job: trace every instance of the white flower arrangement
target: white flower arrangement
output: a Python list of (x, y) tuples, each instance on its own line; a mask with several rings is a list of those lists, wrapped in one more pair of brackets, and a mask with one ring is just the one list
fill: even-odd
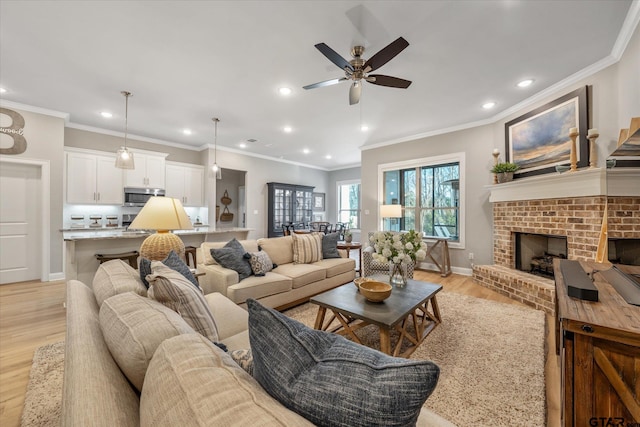
[(379, 231), (374, 233), (370, 238), (370, 242), (375, 251), (372, 255), (373, 259), (380, 263), (385, 263), (392, 262), (396, 264), (402, 263), (407, 264), (413, 261), (418, 261), (423, 260), (426, 256), (427, 245), (422, 241), (422, 237), (414, 229), (406, 233), (396, 233)]

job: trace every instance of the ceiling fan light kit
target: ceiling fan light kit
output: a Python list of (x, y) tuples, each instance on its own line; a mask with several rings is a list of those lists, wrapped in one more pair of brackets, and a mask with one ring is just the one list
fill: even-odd
[(365, 50), (364, 46), (354, 46), (351, 50), (352, 60), (348, 61), (323, 42), (314, 46), (333, 63), (345, 72), (345, 77), (333, 79), (312, 84), (302, 87), (307, 90), (336, 84), (346, 80), (352, 80), (353, 82), (349, 91), (349, 101), (350, 105), (357, 104), (360, 100), (362, 88), (362, 80), (378, 85), (383, 86), (406, 89), (412, 82), (408, 80), (390, 76), (375, 74), (367, 74), (370, 72), (380, 68), (404, 50), (409, 44), (402, 36), (394, 41), (365, 61), (362, 57)]

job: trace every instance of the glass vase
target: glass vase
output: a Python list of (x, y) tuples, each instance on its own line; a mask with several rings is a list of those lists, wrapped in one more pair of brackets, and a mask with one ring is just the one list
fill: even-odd
[(389, 282), (392, 286), (398, 287), (402, 287), (406, 286), (407, 282), (407, 268), (406, 264), (400, 263), (396, 263), (390, 262), (389, 267), (390, 271)]

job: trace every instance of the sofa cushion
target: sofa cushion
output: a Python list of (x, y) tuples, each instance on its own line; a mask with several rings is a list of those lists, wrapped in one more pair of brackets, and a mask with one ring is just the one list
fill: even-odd
[(326, 278), (326, 269), (313, 264), (295, 264), (292, 263), (288, 264), (280, 265), (272, 272), (290, 278), (291, 282), (291, 288), (296, 289), (309, 284), (323, 280)]
[(231, 357), (206, 340), (196, 334), (189, 334), (172, 338), (163, 342), (159, 347), (151, 360), (140, 399), (140, 423), (141, 427), (188, 426), (313, 426), (308, 421), (287, 409), (267, 394), (254, 379), (235, 363)]
[(100, 264), (95, 274), (92, 284), (93, 291), (97, 302), (99, 306), (107, 299), (112, 296), (122, 293), (129, 292), (133, 292), (142, 296), (147, 296), (147, 290), (140, 278), (138, 272), (127, 263), (119, 259), (116, 259)]
[(166, 266), (161, 261), (153, 261), (151, 265), (152, 267), (152, 274), (148, 276), (150, 286), (148, 294), (150, 298), (154, 299), (178, 313), (194, 330), (209, 339), (213, 342), (218, 341), (218, 336), (217, 329), (214, 318), (202, 293), (197, 289), (182, 275)]
[[(272, 295), (290, 291), (293, 286), (293, 282), (291, 278), (277, 273), (276, 271), (272, 271), (261, 277), (252, 276), (236, 284), (231, 285), (227, 289), (227, 297), (237, 304), (241, 304), (249, 298), (263, 298)], [(291, 265), (295, 264), (286, 264), (286, 266)]]
[(322, 259), (337, 258), (342, 258), (337, 248), (337, 243), (340, 237), (340, 233), (334, 232), (336, 233), (331, 233), (325, 234), (322, 238)]
[(239, 280), (242, 280), (248, 277), (253, 273), (249, 262), (250, 256), (247, 259), (245, 256), (246, 252), (241, 244), (234, 238), (226, 244), (223, 248), (210, 250), (212, 256), (216, 261), (219, 264), (223, 267), (236, 271), (239, 276)]
[(312, 329), (272, 309), (267, 308), (254, 300), (248, 300), (249, 318), (249, 331), (253, 360), (254, 376), (266, 391), (286, 406), (319, 426), (406, 426), (415, 424), (423, 404), (435, 388), (439, 374), (439, 367), (430, 361), (395, 358), (348, 340), (339, 335)]
[(250, 257), (251, 257), (249, 261), (254, 275), (259, 276), (264, 276), (267, 272), (271, 271), (274, 267), (273, 263), (268, 254), (264, 251), (259, 251), (250, 253)]
[(312, 264), (312, 265), (320, 267), (325, 269), (327, 279), (350, 271), (355, 270), (356, 264), (355, 260), (350, 258), (344, 258), (336, 258), (324, 259)]
[[(203, 259), (203, 263), (206, 265), (213, 265), (218, 264), (212, 256), (210, 251), (213, 249), (219, 249), (225, 246), (228, 242), (224, 241), (222, 242), (203, 242), (201, 246), (201, 251)], [(245, 250), (245, 252), (258, 252), (258, 245), (256, 240), (239, 240), (239, 242)]]
[(196, 332), (177, 313), (154, 300), (130, 292), (116, 295), (104, 301), (100, 309), (99, 316), (102, 333), (112, 355), (122, 371), (137, 389), (141, 391), (148, 365), (156, 349), (164, 340), (180, 334)]
[(278, 265), (292, 263), (293, 259), (292, 236), (283, 236), (285, 237), (265, 238), (261, 238), (257, 240), (258, 245), (263, 251), (267, 252), (272, 261)]
[(297, 264), (304, 264), (319, 261), (322, 257), (322, 233), (315, 233), (303, 234), (292, 234), (293, 250), (293, 262)]
[[(160, 262), (180, 273), (197, 287), (199, 288), (198, 282), (194, 275), (191, 271), (188, 266), (179, 256), (174, 250), (171, 250), (165, 259)], [(141, 258), (139, 267), (140, 277), (145, 286), (148, 288), (149, 284), (146, 279), (147, 275), (151, 274), (151, 260), (145, 258)]]

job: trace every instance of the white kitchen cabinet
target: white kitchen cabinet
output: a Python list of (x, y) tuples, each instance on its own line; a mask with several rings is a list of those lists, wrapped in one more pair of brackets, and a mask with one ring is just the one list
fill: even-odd
[(167, 155), (162, 153), (154, 154), (147, 153), (131, 150), (134, 154), (134, 161), (135, 169), (129, 169), (125, 170), (125, 187), (154, 188), (165, 188), (165, 159)]
[(204, 167), (200, 166), (174, 163), (167, 162), (166, 169), (166, 196), (176, 198), (180, 200), (184, 206), (194, 206), (199, 207), (204, 205), (203, 195), (204, 175)]
[(67, 204), (94, 204), (123, 205), (123, 179), (122, 170), (115, 167), (115, 155), (104, 155), (81, 152), (67, 152), (66, 172), (67, 194)]

